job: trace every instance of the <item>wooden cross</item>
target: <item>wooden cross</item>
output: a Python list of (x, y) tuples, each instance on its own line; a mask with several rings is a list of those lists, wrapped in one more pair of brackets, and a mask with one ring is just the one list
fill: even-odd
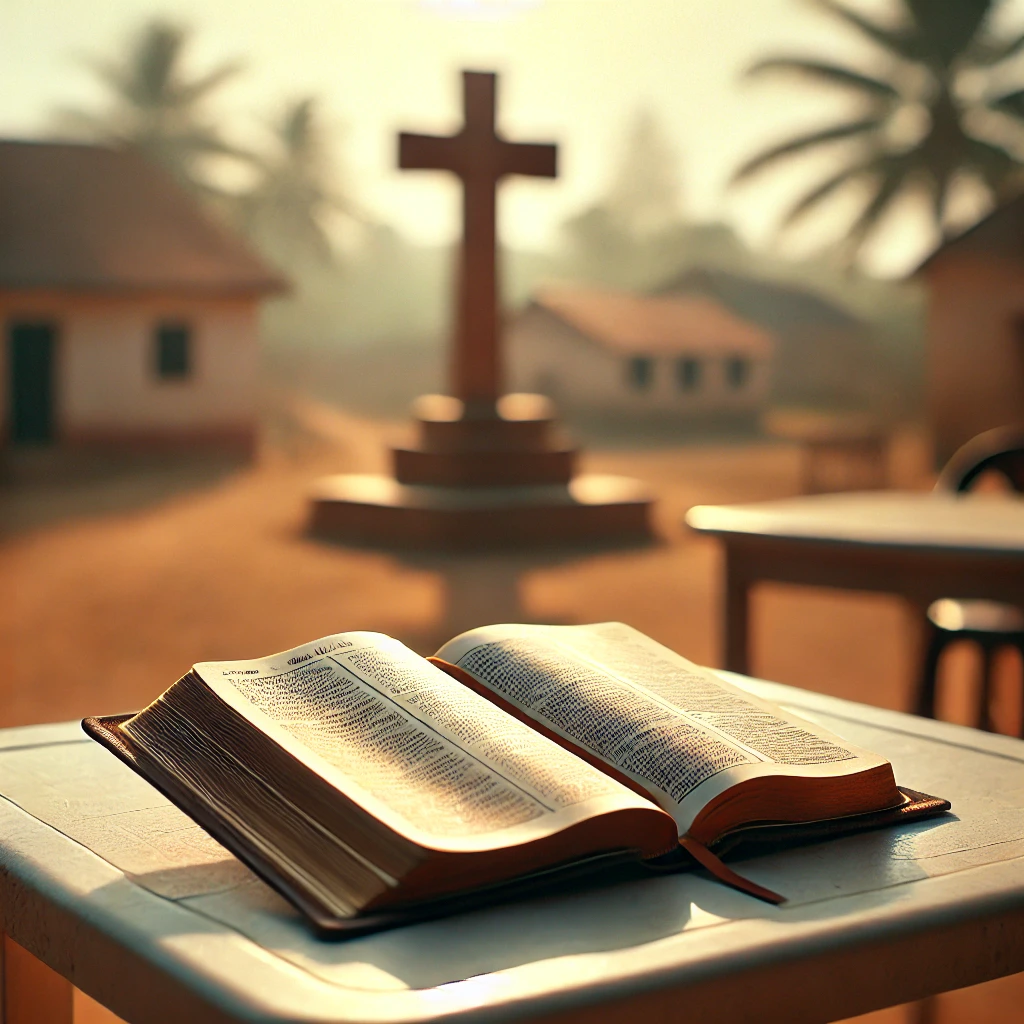
[(469, 417), (494, 415), (494, 405), (502, 390), (501, 360), (499, 351), (496, 216), (497, 183), (508, 174), (555, 177), (557, 148), (554, 144), (517, 144), (504, 141), (496, 132), (496, 74), (463, 71), (464, 126), (455, 136), (443, 137), (401, 133), (399, 139), (399, 166), (403, 169), (439, 169), (454, 172), (463, 182), (463, 236), (458, 268), (458, 298), (451, 373), (452, 392), (464, 402)]

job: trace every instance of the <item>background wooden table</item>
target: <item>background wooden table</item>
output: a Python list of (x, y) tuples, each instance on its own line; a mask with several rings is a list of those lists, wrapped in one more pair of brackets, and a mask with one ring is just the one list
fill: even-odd
[(716, 536), (723, 542), (725, 555), (723, 664), (729, 671), (750, 672), (749, 627), (751, 588), (760, 580), (882, 592), (903, 596), (921, 611), (938, 598), (981, 598), (1024, 604), (1024, 498), (998, 495), (944, 495), (927, 492), (869, 492), (809, 496), (744, 505), (696, 506), (687, 513), (686, 523), (695, 530)]
[(804, 494), (813, 494), (841, 491), (879, 489), (888, 486), (888, 450), (893, 432), (891, 426), (875, 417), (864, 414), (830, 414), (793, 410), (774, 410), (764, 416), (764, 428), (769, 435), (797, 444), (801, 450), (802, 462), (801, 485)]
[[(0, 921), (8, 936), (100, 1002), (134, 1024), (246, 1021), (379, 1022), (540, 1020), (573, 1022), (676, 1021), (683, 1015), (725, 1022), (764, 1018), (765, 1007), (779, 1007), (788, 1022), (831, 1020), (1024, 970), (1024, 743), (766, 683), (737, 681), (892, 759), (900, 783), (951, 798), (956, 815), (746, 861), (744, 872), (790, 897), (784, 907), (771, 907), (691, 873), (492, 909), (345, 942), (319, 943), (287, 905), (111, 755), (84, 737), (75, 723), (0, 731)], [(5, 973), (9, 1024), (67, 1024), (71, 999), (26, 1011), (16, 998), (29, 958), (21, 954)]]

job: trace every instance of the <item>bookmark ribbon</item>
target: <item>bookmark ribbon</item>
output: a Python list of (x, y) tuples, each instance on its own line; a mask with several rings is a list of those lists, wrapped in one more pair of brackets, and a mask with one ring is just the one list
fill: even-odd
[(681, 836), (678, 844), (719, 881), (728, 886), (766, 902), (775, 905), (784, 903), (786, 898), (740, 875), (727, 866), (723, 861), (702, 844), (688, 836)]

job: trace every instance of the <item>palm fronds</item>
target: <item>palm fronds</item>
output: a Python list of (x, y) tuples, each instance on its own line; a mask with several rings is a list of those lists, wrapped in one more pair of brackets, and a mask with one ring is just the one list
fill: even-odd
[[(862, 116), (797, 134), (747, 159), (733, 172), (732, 183), (743, 183), (770, 168), (844, 140), (851, 144), (848, 162), (815, 185), (783, 214), (779, 230), (787, 230), (854, 181), (867, 189), (868, 198), (847, 234), (846, 247), (855, 254), (878, 228), (891, 205), (904, 191), (923, 187), (931, 194), (934, 222), (942, 231), (951, 194), (963, 172), (971, 175), (996, 195), (1020, 177), (1021, 161), (1017, 154), (1024, 151), (1024, 88), (1016, 86), (968, 100), (958, 86), (966, 72), (1005, 75), (1010, 63), (1024, 54), (1024, 32), (995, 35), (990, 18), (999, 0), (892, 0), (901, 18), (891, 24), (867, 16), (836, 0), (815, 0), (815, 5), (872, 43), (884, 60), (868, 70), (810, 57), (782, 55), (763, 58), (749, 69), (746, 76), (783, 75), (815, 86), (839, 89), (861, 100)], [(991, 111), (1003, 116), (1014, 131), (1005, 137), (982, 136), (970, 130), (974, 111)], [(921, 115), (922, 130), (909, 139), (899, 133), (900, 116), (912, 109)]]
[(742, 164), (733, 174), (733, 181), (738, 183), (751, 177), (770, 165), (780, 160), (829, 143), (845, 140), (881, 129), (883, 122), (880, 117), (871, 117), (812, 131), (771, 147)]
[(110, 98), (105, 112), (68, 108), (57, 111), (55, 121), (60, 129), (77, 136), (115, 146), (133, 148), (159, 164), (189, 188), (200, 193), (215, 191), (204, 166), (214, 156), (246, 161), (249, 154), (229, 143), (212, 121), (205, 107), (209, 99), (242, 70), (238, 63), (227, 63), (197, 76), (188, 75), (185, 66), (190, 35), (185, 28), (159, 19), (147, 23), (132, 41), (124, 60), (86, 59), (85, 64), (106, 86)]
[(747, 77), (758, 77), (768, 74), (781, 75), (816, 84), (822, 83), (847, 87), (858, 93), (884, 100), (899, 100), (900, 94), (896, 87), (883, 79), (838, 65), (804, 58), (785, 57), (763, 59), (751, 66), (745, 73)]

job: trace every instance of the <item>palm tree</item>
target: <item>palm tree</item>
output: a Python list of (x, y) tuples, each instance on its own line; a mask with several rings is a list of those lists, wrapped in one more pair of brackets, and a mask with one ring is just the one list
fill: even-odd
[(241, 199), (243, 226), (268, 254), (285, 263), (301, 260), (329, 263), (334, 251), (324, 223), (330, 216), (340, 212), (361, 223), (365, 219), (336, 189), (332, 181), (338, 176), (329, 154), (329, 147), (319, 107), (313, 96), (292, 101), (271, 124), (271, 144), (266, 155), (256, 157), (257, 175), (254, 185)]
[(744, 163), (733, 175), (733, 183), (742, 182), (787, 159), (841, 142), (850, 142), (851, 156), (847, 163), (804, 195), (782, 216), (781, 229), (788, 228), (817, 206), (854, 182), (863, 188), (867, 197), (844, 242), (850, 259), (857, 253), (896, 198), (915, 189), (927, 193), (936, 227), (945, 235), (951, 195), (970, 177), (994, 198), (1002, 198), (1019, 184), (1021, 164), (1015, 148), (1024, 137), (1024, 90), (1000, 85), (1024, 49), (1024, 34), (998, 37), (990, 27), (991, 16), (1001, 0), (894, 0), (901, 22), (893, 28), (857, 12), (837, 0), (812, 0), (816, 6), (855, 30), (879, 50), (881, 69), (874, 71), (811, 58), (788, 56), (768, 58), (751, 67), (747, 75), (785, 74), (811, 84), (838, 87), (861, 100), (855, 116), (777, 144)]
[(241, 69), (236, 63), (224, 64), (198, 77), (190, 75), (183, 69), (190, 36), (186, 28), (156, 19), (146, 24), (133, 40), (126, 60), (89, 60), (87, 64), (112, 94), (110, 106), (104, 113), (70, 108), (58, 112), (58, 125), (75, 135), (114, 146), (134, 148), (172, 174), (181, 183), (199, 193), (217, 193), (207, 174), (211, 158), (225, 157), (242, 160), (245, 154), (225, 141), (204, 110), (209, 98)]

